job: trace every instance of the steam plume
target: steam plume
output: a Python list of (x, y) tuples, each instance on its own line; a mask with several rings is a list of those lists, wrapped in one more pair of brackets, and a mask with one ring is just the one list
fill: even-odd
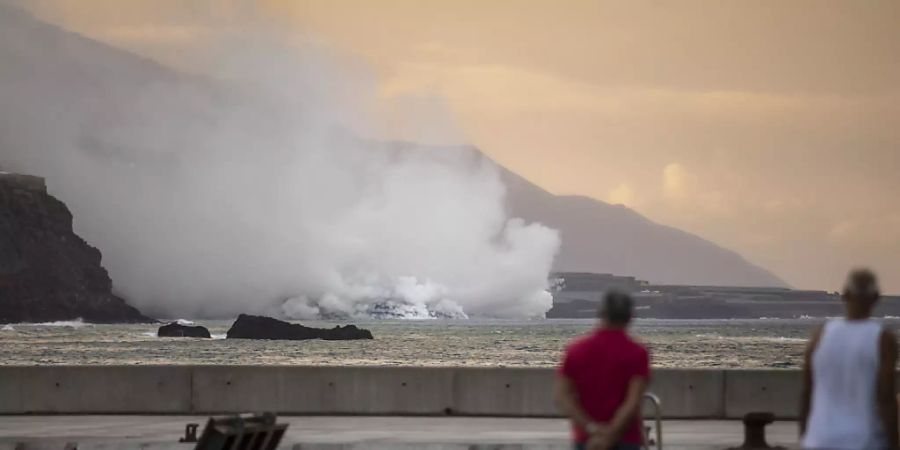
[(0, 8), (0, 167), (47, 176), (51, 191), (69, 204), (76, 217), (76, 231), (101, 250), (118, 292), (146, 313), (169, 317), (230, 317), (242, 312), (273, 314), (289, 317), (388, 315), (417, 318), (439, 316), (541, 316), (552, 305), (546, 282), (559, 241), (556, 231), (507, 216), (504, 206), (505, 189), (493, 164), (469, 147), (426, 147), (364, 138), (380, 133), (378, 118), (372, 116), (375, 84), (363, 71), (340, 64), (320, 48), (283, 44), (283, 37), (256, 29), (222, 30), (193, 58), (208, 66), (196, 75), (185, 75), (43, 24), (18, 11)]

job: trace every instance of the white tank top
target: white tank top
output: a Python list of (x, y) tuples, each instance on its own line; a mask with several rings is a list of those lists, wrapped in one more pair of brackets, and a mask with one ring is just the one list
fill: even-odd
[(882, 331), (882, 324), (873, 320), (854, 320), (836, 319), (826, 323), (817, 346), (812, 356), (813, 389), (807, 429), (803, 441), (804, 448), (815, 448), (849, 450), (884, 449), (887, 445), (878, 411), (877, 398), (877, 379), (880, 360), (880, 338)]

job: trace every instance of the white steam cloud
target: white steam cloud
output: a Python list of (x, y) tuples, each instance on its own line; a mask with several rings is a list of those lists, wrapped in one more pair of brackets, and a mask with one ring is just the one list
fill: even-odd
[(76, 231), (101, 250), (118, 292), (146, 313), (167, 317), (229, 317), (246, 312), (301, 318), (328, 316), (461, 317), (477, 315), (504, 317), (540, 317), (552, 306), (547, 277), (560, 242), (556, 232), (506, 215), (505, 190), (495, 165), (468, 147), (428, 147), (363, 139), (380, 131), (370, 102), (378, 93), (363, 71), (333, 62), (328, 53), (253, 30), (217, 30), (192, 61), (206, 66), (200, 75), (183, 75), (103, 46), (86, 43), (74, 35), (50, 38), (57, 31), (11, 9), (0, 9), (0, 167), (47, 176), (52, 193), (66, 201), (75, 214)]

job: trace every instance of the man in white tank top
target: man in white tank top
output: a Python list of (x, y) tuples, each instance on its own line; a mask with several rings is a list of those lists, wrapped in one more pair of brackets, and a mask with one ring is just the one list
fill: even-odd
[(870, 318), (872, 310), (880, 297), (876, 276), (870, 270), (860, 269), (850, 273), (843, 291), (845, 318), (831, 320), (814, 332), (806, 351), (800, 420), (800, 427), (804, 449), (852, 450), (898, 449), (898, 413), (894, 374), (898, 351), (896, 339), (892, 332), (882, 327), (881, 323)]

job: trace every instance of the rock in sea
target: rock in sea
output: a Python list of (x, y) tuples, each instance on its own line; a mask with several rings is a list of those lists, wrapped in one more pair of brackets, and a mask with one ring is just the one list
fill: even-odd
[(101, 253), (74, 233), (72, 214), (64, 203), (48, 194), (44, 179), (30, 176), (0, 172), (0, 323), (69, 321), (79, 319), (93, 323), (148, 323), (155, 322), (111, 292), (112, 284), (107, 272), (101, 265)]
[(180, 324), (175, 322), (161, 326), (158, 330), (157, 337), (183, 337), (206, 338), (211, 338), (211, 335), (208, 329), (202, 326), (189, 326)]
[(227, 339), (253, 339), (276, 340), (307, 340), (312, 339), (335, 340), (346, 340), (373, 339), (373, 335), (369, 330), (361, 329), (353, 325), (339, 326), (329, 329), (312, 328), (297, 324), (293, 324), (268, 317), (247, 315), (241, 314), (227, 332)]

